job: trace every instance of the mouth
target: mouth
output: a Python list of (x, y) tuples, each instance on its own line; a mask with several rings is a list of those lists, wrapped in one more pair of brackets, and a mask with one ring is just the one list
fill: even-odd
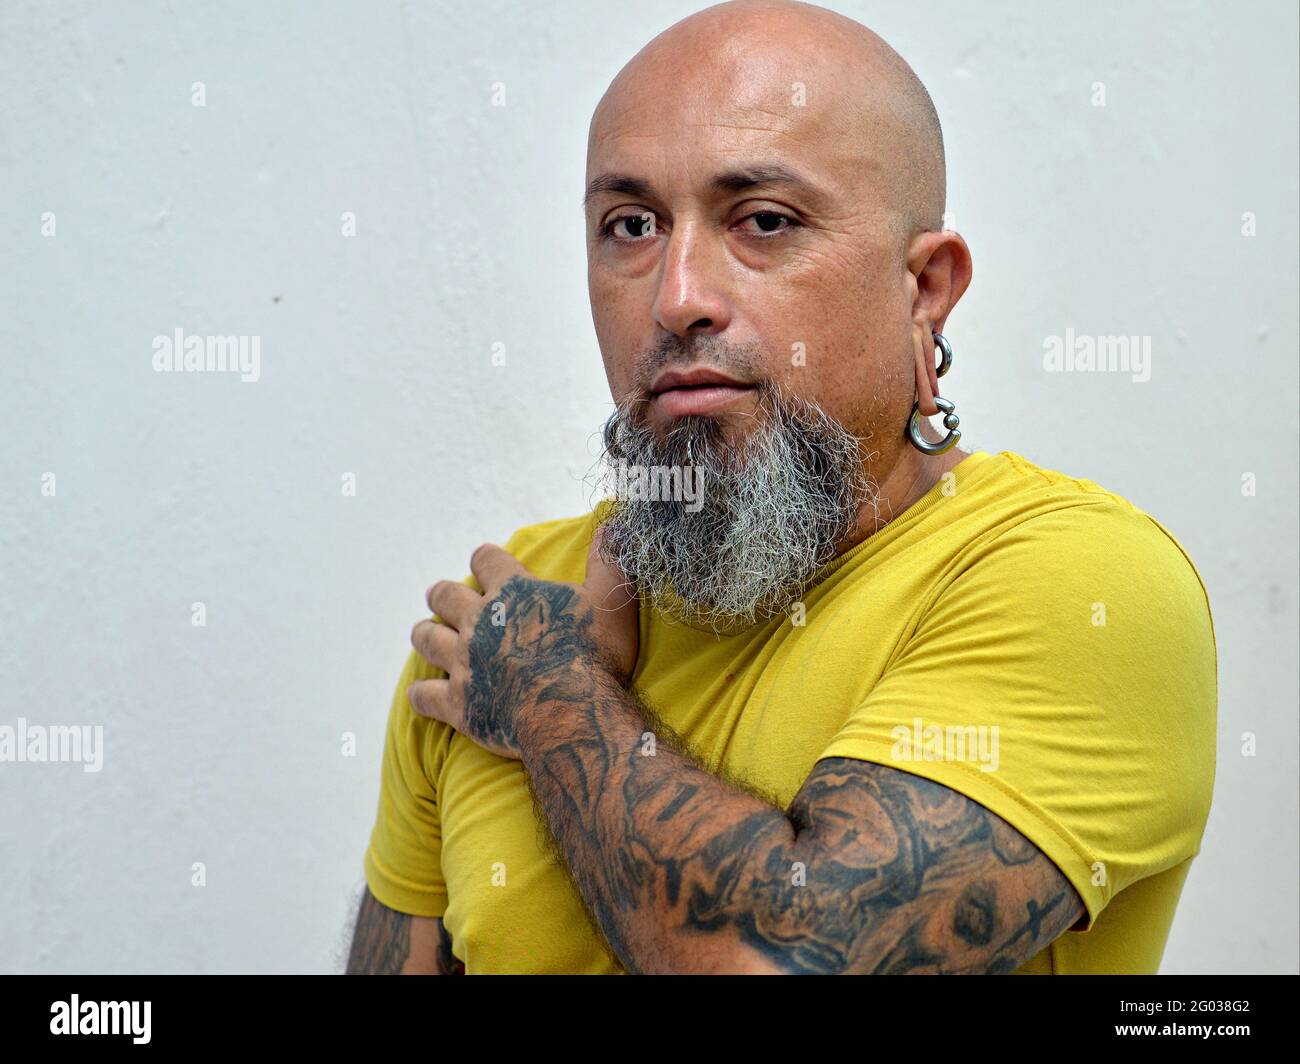
[(659, 376), (652, 387), (653, 405), (660, 412), (671, 417), (705, 413), (719, 409), (743, 399), (757, 390), (757, 386), (740, 381), (709, 368), (684, 371), (668, 371)]

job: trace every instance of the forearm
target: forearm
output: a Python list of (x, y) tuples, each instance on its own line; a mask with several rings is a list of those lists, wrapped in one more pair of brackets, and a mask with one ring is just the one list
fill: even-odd
[(796, 877), (794, 827), (783, 812), (703, 770), (652, 731), (634, 698), (601, 669), (574, 669), (546, 686), (520, 718), (519, 743), (533, 790), (580, 891), (618, 958), (632, 972), (778, 971), (756, 948), (755, 921), (764, 922), (760, 911), (785, 905)]
[(451, 939), (440, 918), (415, 917), (390, 909), (378, 901), (367, 887), (362, 893), (345, 974), (463, 974), (463, 964), (453, 955)]

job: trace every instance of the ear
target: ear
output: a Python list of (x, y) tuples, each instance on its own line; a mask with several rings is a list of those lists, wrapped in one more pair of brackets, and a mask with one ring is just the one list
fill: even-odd
[(962, 237), (953, 230), (920, 232), (913, 240), (908, 252), (907, 267), (912, 277), (912, 334), (915, 363), (917, 404), (921, 414), (928, 417), (939, 413), (934, 397), (941, 394), (938, 381), (936, 351), (933, 332), (942, 330), (948, 316), (970, 283), (973, 271), (969, 249)]

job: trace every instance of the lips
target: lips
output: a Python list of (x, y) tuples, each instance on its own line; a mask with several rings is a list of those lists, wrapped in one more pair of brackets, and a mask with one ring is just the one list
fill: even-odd
[(708, 385), (717, 385), (742, 388), (752, 387), (745, 382), (708, 368), (699, 368), (685, 371), (667, 371), (659, 375), (651, 390), (657, 395), (667, 390), (684, 387), (698, 387)]
[(666, 415), (675, 417), (712, 411), (742, 399), (755, 390), (756, 386), (711, 369), (702, 368), (686, 371), (667, 371), (657, 378), (652, 388), (655, 406)]

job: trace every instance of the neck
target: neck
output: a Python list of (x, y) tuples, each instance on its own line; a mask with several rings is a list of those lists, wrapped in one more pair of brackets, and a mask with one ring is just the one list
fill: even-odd
[(927, 456), (906, 442), (892, 466), (878, 486), (878, 494), (861, 507), (853, 531), (837, 544), (836, 556), (844, 553), (880, 530), (927, 494), (942, 477), (970, 454), (958, 447), (938, 456)]

